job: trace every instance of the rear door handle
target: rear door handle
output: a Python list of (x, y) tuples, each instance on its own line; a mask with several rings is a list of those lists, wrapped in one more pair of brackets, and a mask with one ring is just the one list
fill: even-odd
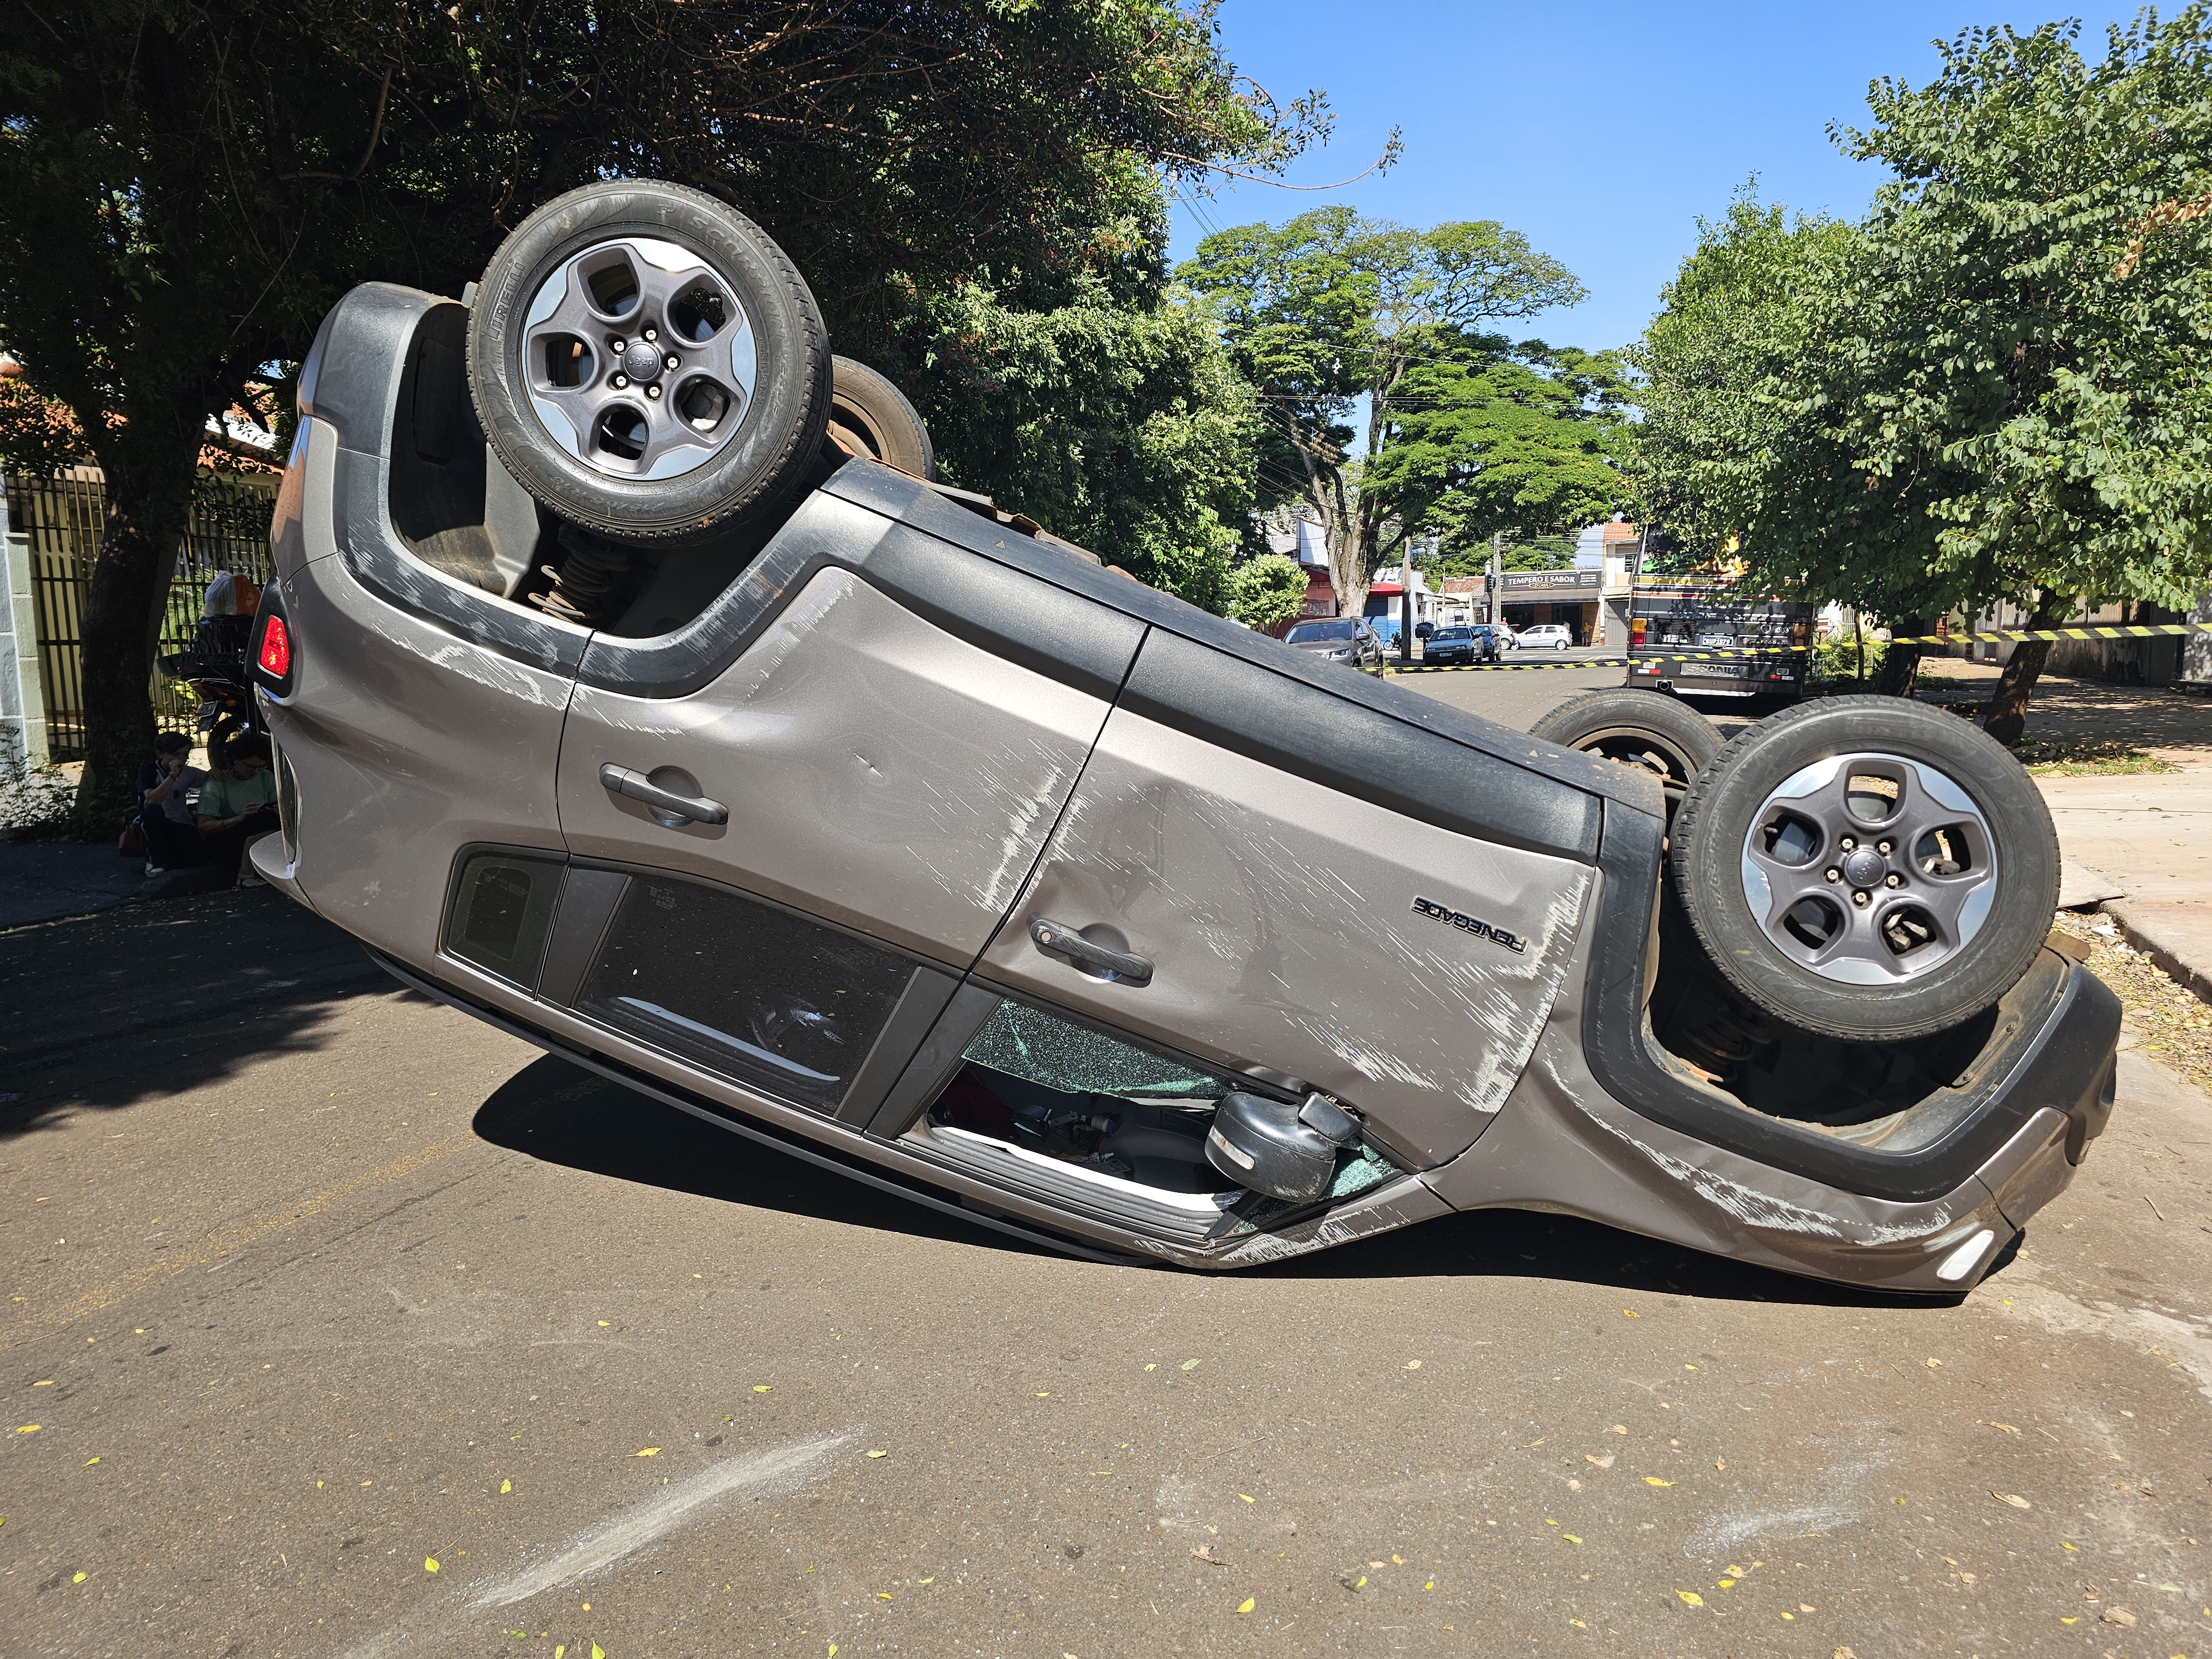
[(1067, 959), (1079, 967), (1114, 981), (1140, 988), (1149, 983), (1154, 973), (1154, 963), (1141, 957), (1103, 946), (1088, 940), (1076, 930), (1042, 918), (1030, 923), (1029, 932), (1038, 950)]
[(602, 763), (599, 769), (599, 780), (608, 791), (640, 801), (658, 811), (681, 819), (711, 825), (725, 824), (728, 818), (727, 807), (709, 799), (688, 797), (656, 786), (642, 773), (611, 763)]

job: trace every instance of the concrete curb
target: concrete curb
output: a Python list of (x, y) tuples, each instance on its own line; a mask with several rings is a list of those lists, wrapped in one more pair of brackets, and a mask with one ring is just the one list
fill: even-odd
[(2202, 1000), (2212, 1004), (2212, 968), (2193, 963), (2180, 952), (2170, 938), (2163, 937), (2160, 924), (2131, 914), (2126, 901), (2116, 899), (2105, 901), (2099, 907), (2103, 913), (2112, 916), (2131, 946), (2150, 957), (2160, 969)]

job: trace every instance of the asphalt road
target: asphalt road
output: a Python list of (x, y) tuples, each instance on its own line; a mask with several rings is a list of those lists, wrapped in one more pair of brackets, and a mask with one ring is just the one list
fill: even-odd
[(1508, 1212), (1468, 1216), (1230, 1279), (1062, 1261), (849, 1185), (611, 1087), (387, 982), (329, 927), (267, 890), (182, 901), (0, 934), (0, 1212), (6, 1215), (0, 1620), (9, 1654), (176, 1656), (935, 1654), (1390, 1653), (2202, 1655), (2212, 1649), (2203, 1533), (2212, 1468), (2212, 1246), (2208, 1103), (2130, 1055), (2113, 1125), (2078, 1182), (1996, 1279), (1957, 1306), (1893, 1304), (1731, 1267), (1571, 1219)]
[(1472, 713), (1524, 730), (1556, 704), (1578, 691), (1621, 686), (1625, 672), (1620, 665), (1598, 668), (1575, 665), (1588, 659), (1609, 654), (1585, 647), (1562, 653), (1532, 652), (1507, 653), (1505, 667), (1419, 671), (1395, 677), (1398, 684)]

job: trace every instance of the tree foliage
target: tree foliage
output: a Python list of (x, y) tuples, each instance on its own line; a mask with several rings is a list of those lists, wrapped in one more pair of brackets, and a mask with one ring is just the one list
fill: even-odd
[(1625, 500), (1626, 488), (1619, 461), (1630, 389), (1619, 356), (1479, 334), (1440, 341), (1434, 356), (1410, 366), (1392, 401), (1390, 428), (1360, 476), (1363, 494), (1396, 523), (1439, 535), (1445, 545), (1473, 550), (1498, 533), (1519, 540), (1605, 517)]
[[(988, 268), (1000, 302), (1038, 311), (1064, 306), (1095, 235), (1169, 180), (1279, 167), (1328, 127), (1317, 97), (1280, 105), (1237, 76), (1218, 49), (1208, 6), (1186, 11), (1168, 0), (851, 0), (831, 6), (751, 0), (650, 0), (614, 9), (573, 0), (521, 8), (325, 0), (84, 0), (0, 11), (0, 339), (44, 396), (62, 404), (107, 476), (110, 518), (93, 571), (85, 635), (88, 799), (121, 794), (151, 732), (147, 683), (152, 630), (206, 418), (244, 399), (303, 352), (320, 315), (353, 283), (373, 277), (455, 293), (514, 222), (559, 190), (604, 176), (659, 175), (708, 189), (759, 220), (811, 277), (840, 343), (863, 354), (916, 323), (932, 301)], [(17, 398), (9, 429), (49, 461), (52, 427)]]
[[(1375, 568), (1419, 526), (1402, 518), (1370, 479), (1397, 427), (1408, 376), (1426, 366), (1454, 361), (1493, 324), (1580, 301), (1584, 291), (1564, 266), (1495, 222), (1456, 222), (1423, 231), (1368, 218), (1340, 204), (1312, 210), (1277, 227), (1253, 224), (1209, 235), (1176, 275), (1218, 302), (1239, 366), (1258, 391), (1264, 421), (1259, 477), (1265, 501), (1300, 501), (1323, 526), (1339, 604), (1357, 611)], [(1361, 398), (1367, 402), (1367, 432), (1356, 459), (1351, 420)]]
[(1258, 418), (1251, 392), (1231, 362), (1210, 307), (1164, 281), (1164, 223), (1156, 210), (1104, 228), (1048, 309), (1023, 309), (984, 281), (964, 283), (929, 301), (915, 338), (899, 340), (948, 477), (1026, 513), (1141, 579), (1212, 611), (1227, 605), (1226, 577), (1254, 501), (1251, 483)]
[[(2084, 58), (2075, 26), (1966, 31), (1944, 48), (1942, 71), (1927, 87), (1875, 82), (1866, 128), (1832, 130), (1847, 155), (1887, 163), (1894, 174), (1859, 226), (1797, 222), (1746, 198), (1700, 239), (1644, 343), (1646, 497), (1687, 545), (1715, 552), (1734, 536), (1759, 573), (1902, 620), (2007, 599), (2051, 617), (2081, 604), (2130, 599), (2178, 608), (2190, 604), (2212, 573), (2212, 408), (2206, 378), (2212, 309), (2212, 40), (2203, 5), (2162, 23), (2150, 14), (2109, 32), (2101, 58)], [(2045, 653), (2023, 647), (2021, 698)]]
[(1267, 553), (1248, 560), (1231, 569), (1226, 583), (1229, 602), (1226, 614), (1257, 631), (1265, 632), (1279, 624), (1295, 620), (1303, 614), (1309, 586), (1306, 571), (1296, 560), (1282, 554)]

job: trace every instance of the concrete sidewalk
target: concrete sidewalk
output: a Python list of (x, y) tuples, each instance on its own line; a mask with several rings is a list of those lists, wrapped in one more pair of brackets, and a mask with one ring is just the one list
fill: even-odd
[(2197, 766), (2173, 773), (2116, 777), (2043, 777), (2037, 780), (2054, 817), (2063, 856), (2082, 873), (2100, 877), (2118, 896), (2102, 898), (2101, 908), (2118, 922), (2133, 945), (2150, 954), (2161, 968), (2206, 1000), (2212, 1000), (2212, 766)]

